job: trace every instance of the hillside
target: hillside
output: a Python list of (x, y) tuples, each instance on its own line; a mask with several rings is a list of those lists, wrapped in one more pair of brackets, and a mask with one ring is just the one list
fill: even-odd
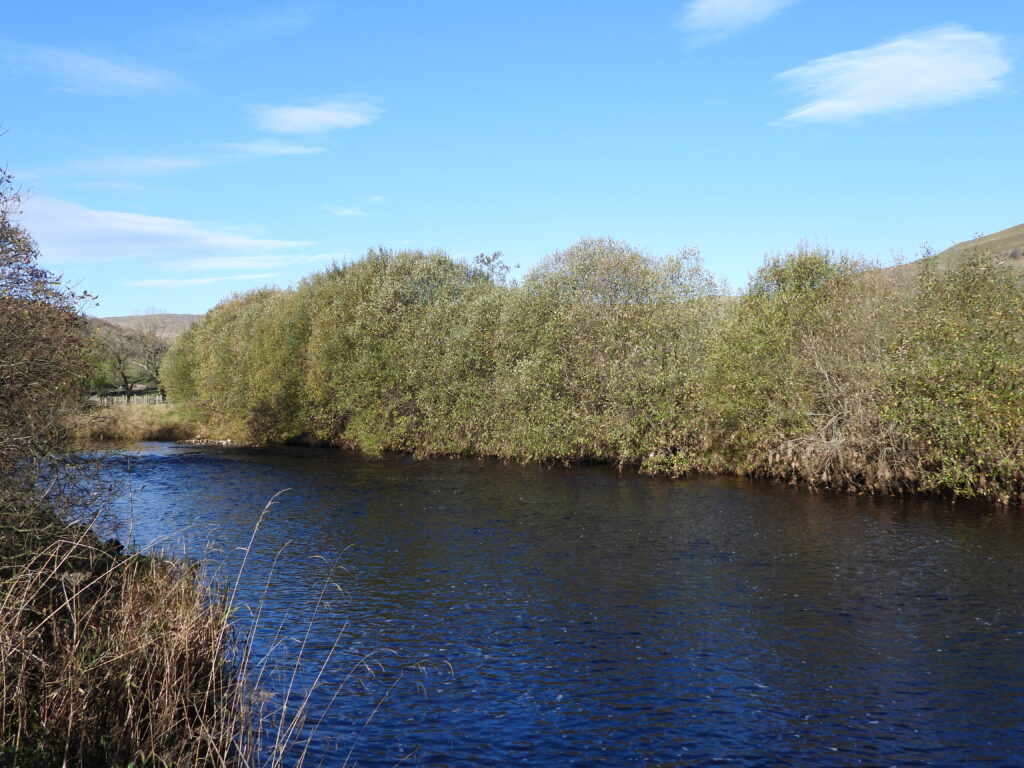
[(166, 313), (164, 314), (153, 314), (98, 318), (96, 319), (127, 329), (136, 330), (141, 329), (155, 331), (161, 336), (171, 341), (190, 327), (202, 316), (194, 314), (180, 314)]
[[(1024, 223), (986, 236), (963, 241), (935, 255), (934, 259), (939, 271), (944, 270), (971, 252), (990, 253), (1021, 272), (1024, 277)], [(923, 260), (919, 259), (903, 265), (889, 268), (892, 272), (904, 276), (910, 276), (917, 272)]]

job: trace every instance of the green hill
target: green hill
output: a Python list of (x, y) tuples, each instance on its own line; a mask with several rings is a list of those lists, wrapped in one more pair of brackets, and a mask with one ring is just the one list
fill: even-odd
[[(967, 255), (975, 252), (990, 253), (1000, 260), (1021, 271), (1024, 278), (1024, 223), (992, 234), (975, 238), (961, 242), (937, 254), (933, 257), (939, 270), (944, 270)], [(900, 276), (913, 276), (921, 266), (923, 259), (919, 259), (908, 263), (888, 269)]]

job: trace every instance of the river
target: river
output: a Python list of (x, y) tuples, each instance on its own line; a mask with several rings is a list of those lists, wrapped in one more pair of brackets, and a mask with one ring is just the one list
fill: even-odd
[[(239, 603), (261, 613), (251, 642), (256, 659), (287, 659), (301, 649), (294, 679), (283, 669), (258, 681), (267, 699), (280, 701), (290, 687), (293, 705), (310, 689), (308, 723), (318, 722), (310, 764), (362, 766), (866, 766), (1024, 765), (1024, 514), (935, 500), (887, 499), (823, 494), (730, 478), (674, 481), (600, 467), (548, 468), (487, 461), (378, 458), (310, 449), (251, 450), (148, 443), (106, 458), (106, 473), (132, 490), (117, 506), (123, 536), (142, 548), (160, 548), (205, 559), (230, 583), (266, 503), (282, 490), (264, 517), (238, 583)], [(244, 632), (252, 614), (244, 608), (237, 617)]]

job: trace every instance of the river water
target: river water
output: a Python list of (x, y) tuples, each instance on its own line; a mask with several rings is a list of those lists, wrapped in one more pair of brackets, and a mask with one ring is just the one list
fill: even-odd
[(260, 610), (252, 644), (256, 659), (299, 660), (258, 681), (266, 699), (296, 705), (309, 690), (307, 731), (318, 721), (310, 764), (362, 766), (858, 766), (1024, 766), (1024, 514), (942, 501), (883, 499), (822, 494), (732, 479), (669, 481), (599, 467), (549, 468), (470, 460), (375, 459), (316, 449), (249, 450), (150, 443), (106, 459), (110, 479), (130, 482), (131, 493), (117, 511), (134, 543), (205, 558), (230, 582), (268, 499), (284, 489), (263, 518), (238, 584), (240, 629)]

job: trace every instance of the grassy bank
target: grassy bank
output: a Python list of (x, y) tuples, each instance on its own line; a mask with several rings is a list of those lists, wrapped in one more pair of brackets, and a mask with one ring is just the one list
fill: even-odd
[(140, 404), (106, 406), (94, 406), (75, 414), (71, 421), (71, 431), (74, 441), (81, 445), (112, 443), (119, 444), (147, 441), (183, 441), (193, 439), (203, 433), (202, 423), (197, 414), (187, 406), (174, 404)]
[[(227, 659), (233, 645), (223, 606), (200, 588), (192, 568), (180, 562), (122, 553), (118, 544), (101, 542), (84, 528), (63, 524), (53, 510), (7, 505), (0, 516), (3, 567), (0, 573), (0, 679), (4, 680), (0, 709), (0, 763), (22, 766), (220, 766), (240, 764), (246, 756), (247, 732), (250, 725), (242, 683)], [(30, 537), (26, 535), (28, 521), (36, 523)]]
[(1024, 290), (1014, 274), (992, 256), (976, 252), (938, 270), (924, 263), (911, 280), (897, 280), (859, 259), (807, 247), (767, 260), (743, 291), (727, 294), (690, 251), (659, 259), (612, 240), (586, 240), (545, 260), (519, 284), (509, 283), (498, 257), (480, 257), (468, 266), (439, 253), (372, 251), (353, 264), (316, 273), (291, 290), (260, 290), (230, 297), (178, 339), (164, 366), (171, 396), (199, 407), (225, 436), (247, 443), (306, 441), (421, 454), (488, 455), (521, 460), (614, 462), (669, 474), (734, 473), (859, 492), (932, 492), (1019, 504), (1024, 497)]

